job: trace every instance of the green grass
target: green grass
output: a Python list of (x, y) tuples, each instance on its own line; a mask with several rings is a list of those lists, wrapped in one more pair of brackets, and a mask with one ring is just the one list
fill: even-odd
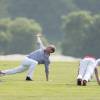
[[(95, 80), (95, 77), (90, 83), (89, 81), (88, 86), (84, 87), (83, 85), (82, 87), (76, 86), (76, 80), (77, 72), (78, 62), (65, 62), (67, 63), (62, 62), (58, 62), (56, 63), (52, 63), (51, 66), (50, 77), (50, 81), (48, 82), (45, 81), (44, 67), (42, 64), (42, 66), (40, 65), (36, 67), (34, 75), (34, 81), (29, 82), (25, 81), (25, 77), (27, 73), (27, 72), (22, 73), (18, 74), (1, 77), (0, 78), (0, 100), (100, 100), (100, 87)], [(19, 65), (20, 63), (21, 62), (16, 62), (4, 61), (6, 62), (0, 61), (0, 69), (5, 69), (14, 67)]]

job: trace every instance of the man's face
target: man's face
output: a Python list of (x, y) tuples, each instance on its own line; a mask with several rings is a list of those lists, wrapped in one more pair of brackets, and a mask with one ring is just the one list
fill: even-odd
[(54, 53), (54, 51), (52, 47), (47, 47), (46, 49), (48, 53)]

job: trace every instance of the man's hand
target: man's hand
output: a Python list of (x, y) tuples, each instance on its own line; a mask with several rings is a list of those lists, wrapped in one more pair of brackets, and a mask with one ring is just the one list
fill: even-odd
[(37, 37), (41, 37), (42, 35), (42, 33), (37, 33)]
[(99, 86), (100, 84), (100, 79), (97, 80), (98, 84)]
[(95, 74), (98, 85), (100, 85), (100, 81), (98, 73), (98, 71), (97, 66), (94, 71), (95, 71)]

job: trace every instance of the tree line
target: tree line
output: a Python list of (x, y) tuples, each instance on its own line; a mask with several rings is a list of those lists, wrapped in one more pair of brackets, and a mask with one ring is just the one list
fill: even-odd
[(35, 38), (36, 33), (41, 32), (42, 30), (41, 26), (34, 20), (33, 19), (21, 18), (12, 19), (8, 18), (9, 19), (0, 19), (0, 54), (7, 54), (20, 53), (25, 54), (33, 50), (34, 50), (36, 42), (36, 36)]
[(80, 12), (75, 12), (71, 13), (68, 15), (63, 17), (64, 22), (63, 25), (63, 29), (65, 33), (64, 40), (62, 44), (63, 54), (77, 57), (82, 57), (86, 55), (92, 55), (98, 57), (100, 57), (100, 45), (99, 47), (100, 41), (100, 15), (98, 14), (99, 15), (94, 15), (90, 12), (82, 11), (78, 11)]
[(34, 49), (35, 47), (35, 40), (32, 34), (34, 34), (38, 31), (42, 32), (43, 34), (46, 38), (57, 46), (58, 46), (62, 49), (62, 53), (65, 55), (78, 56), (76, 57), (82, 56), (89, 53), (96, 55), (96, 56), (99, 55), (99, 46), (96, 45), (99, 44), (99, 38), (98, 40), (99, 34), (99, 25), (100, 1), (98, 0), (0, 0), (0, 54), (20, 53), (24, 53), (24, 54)]

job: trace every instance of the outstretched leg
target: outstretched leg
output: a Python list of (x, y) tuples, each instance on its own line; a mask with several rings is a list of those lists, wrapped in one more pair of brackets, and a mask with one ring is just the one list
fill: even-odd
[(27, 68), (22, 65), (19, 65), (21, 66), (11, 69), (0, 71), (5, 74), (3, 75), (7, 75), (19, 73), (25, 71)]

